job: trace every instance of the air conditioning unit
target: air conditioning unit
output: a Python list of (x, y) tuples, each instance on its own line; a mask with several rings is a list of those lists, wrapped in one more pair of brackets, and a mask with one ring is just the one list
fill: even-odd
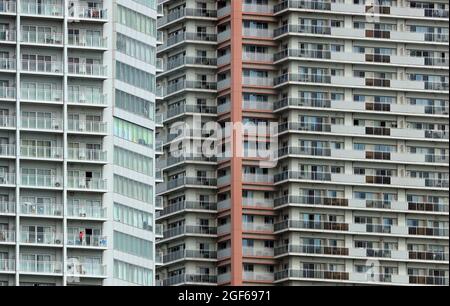
[(86, 182), (84, 181), (80, 181), (79, 184), (79, 188), (83, 188), (82, 189), (86, 188)]
[(87, 157), (86, 156), (84, 151), (80, 151), (79, 154), (79, 159), (83, 160)]
[(59, 188), (60, 186), (61, 188), (61, 183), (59, 182), (55, 182), (55, 187)]

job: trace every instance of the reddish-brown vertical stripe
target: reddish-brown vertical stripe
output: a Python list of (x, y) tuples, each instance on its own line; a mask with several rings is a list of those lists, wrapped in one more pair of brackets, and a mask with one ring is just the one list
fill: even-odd
[[(242, 158), (238, 151), (242, 145), (238, 143), (241, 139), (241, 131), (234, 129), (233, 134), (233, 155), (231, 161), (231, 228), (231, 285), (242, 285), (242, 265), (243, 261), (242, 246)], [(242, 123), (242, 25), (242, 1), (231, 1), (231, 95), (232, 106), (231, 111), (231, 123)]]

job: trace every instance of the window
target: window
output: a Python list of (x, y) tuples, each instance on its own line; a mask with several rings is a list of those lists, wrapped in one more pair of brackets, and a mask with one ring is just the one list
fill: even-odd
[(149, 147), (153, 147), (153, 131), (148, 129), (118, 118), (114, 118), (114, 136), (124, 139), (137, 144)]
[(123, 110), (127, 111), (136, 115), (144, 117), (149, 119), (154, 120), (155, 108), (154, 103), (150, 101), (144, 99), (116, 89), (115, 96), (115, 106)]
[(124, 196), (130, 198), (150, 204), (153, 204), (153, 186), (138, 182), (115, 174), (114, 179), (114, 192), (115, 192)]
[(150, 36), (156, 38), (156, 20), (144, 15), (123, 6), (117, 4), (117, 22), (132, 29)]
[(115, 250), (140, 257), (148, 259), (153, 259), (153, 246), (152, 242), (133, 236), (123, 233), (114, 230), (114, 250)]
[(152, 158), (130, 151), (119, 147), (115, 146), (114, 151), (114, 164), (146, 175), (151, 176), (153, 175), (153, 162)]
[(151, 214), (146, 212), (129, 207), (118, 203), (114, 203), (114, 221), (122, 223), (136, 228), (143, 229), (148, 231), (152, 231), (153, 227), (153, 219)]
[(116, 46), (118, 51), (123, 53), (129, 56), (150, 64), (155, 65), (156, 51), (155, 47), (152, 46), (139, 41), (122, 34), (117, 33)]
[(121, 280), (140, 285), (147, 286), (153, 286), (153, 270), (147, 269), (130, 264), (118, 260), (114, 260), (114, 277)]
[(156, 81), (154, 75), (119, 61), (116, 61), (116, 77), (117, 79), (135, 87), (154, 93), (156, 89)]

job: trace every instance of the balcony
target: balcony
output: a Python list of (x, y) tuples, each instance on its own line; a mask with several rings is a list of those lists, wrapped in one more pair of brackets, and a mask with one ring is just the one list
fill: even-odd
[(76, 177), (69, 176), (68, 179), (68, 188), (71, 189), (87, 191), (93, 191), (106, 192), (107, 190), (107, 180), (98, 178), (94, 178)]
[(68, 234), (67, 239), (67, 243), (68, 247), (75, 248), (107, 248), (107, 237), (105, 236), (93, 235), (85, 235), (81, 240), (78, 234), (76, 235)]
[(61, 147), (39, 146), (21, 146), (21, 158), (32, 159), (62, 159), (63, 157), (63, 148)]
[(243, 207), (246, 208), (268, 209), (272, 209), (274, 204), (274, 202), (272, 199), (254, 198), (249, 198), (243, 197), (242, 202)]
[(99, 64), (87, 64), (69, 63), (68, 66), (68, 73), (71, 75), (76, 76), (91, 77), (95, 77), (106, 78), (107, 74), (107, 70), (106, 66)]
[(82, 134), (86, 133), (91, 134), (106, 134), (107, 132), (107, 124), (106, 122), (87, 120), (77, 120), (69, 119), (68, 122), (68, 131), (72, 133), (77, 133)]
[(26, 31), (22, 30), (21, 33), (21, 41), (22, 43), (31, 44), (39, 44), (49, 46), (62, 46), (63, 42), (63, 33), (59, 33), (55, 32), (49, 33), (42, 32)]
[(12, 71), (16, 69), (16, 59), (12, 58), (0, 58), (0, 71)]
[(222, 7), (218, 9), (217, 14), (219, 18), (225, 17), (226, 16), (230, 14), (231, 12), (231, 6), (229, 5)]
[(0, 144), (0, 157), (13, 158), (15, 157), (16, 153), (16, 146), (13, 144)]
[(107, 276), (107, 272), (106, 265), (93, 263), (87, 263), (69, 262), (67, 265), (66, 271), (68, 277), (87, 277), (94, 278), (98, 277), (100, 278), (104, 278)]
[(244, 27), (243, 30), (242, 35), (245, 37), (251, 37), (263, 39), (271, 39), (273, 36), (273, 31), (268, 30), (270, 29), (249, 28)]
[(255, 282), (272, 283), (274, 280), (274, 273), (268, 272), (254, 272), (244, 271), (243, 274), (243, 281), (248, 282)]
[(243, 80), (242, 82), (243, 86), (247, 86), (266, 87), (271, 87), (274, 85), (273, 80), (272, 78), (264, 77), (257, 77), (247, 76), (243, 76)]
[(422, 236), (444, 237), (444, 238), (449, 236), (449, 230), (448, 228), (438, 227), (412, 226), (408, 226), (407, 231), (409, 235), (420, 236)]
[(258, 184), (273, 184), (274, 181), (272, 180), (274, 179), (273, 175), (265, 174), (259, 174), (243, 173), (242, 176), (243, 183)]
[[(0, 99), (5, 100), (15, 100), (16, 96), (16, 91), (15, 87), (2, 87), (4, 86), (0, 87)], [(0, 126), (1, 128), (1, 123)]]
[(174, 214), (178, 212), (185, 211), (185, 210), (192, 211), (192, 210), (197, 211), (206, 211), (211, 213), (215, 213), (217, 210), (217, 204), (212, 202), (194, 201), (185, 201), (169, 205), (163, 208), (163, 210), (158, 213), (157, 214), (157, 218), (159, 218)]
[(195, 32), (184, 32), (167, 38), (163, 44), (157, 47), (157, 51), (160, 52), (164, 51), (170, 48), (175, 45), (185, 42), (190, 41), (200, 43), (209, 43), (216, 44), (218, 39), (216, 34), (211, 33)]
[(349, 281), (349, 272), (342, 272), (327, 270), (306, 270), (308, 269), (298, 270), (290, 269), (282, 271), (279, 272), (275, 272), (274, 277), (274, 281), (278, 281), (290, 279), (296, 279), (300, 280), (305, 279), (330, 280), (339, 281)]
[(69, 148), (68, 151), (68, 159), (72, 161), (81, 162), (99, 162), (103, 163), (107, 162), (107, 152), (102, 150), (92, 149), (79, 149)]
[(7, 30), (2, 29), (1, 31), (0, 29), (0, 42), (4, 42), (15, 43), (16, 39), (16, 32), (15, 30), (11, 30), (7, 29)]
[(4, 214), (8, 215), (11, 214), (11, 215), (15, 214), (16, 208), (16, 203), (11, 201), (12, 202), (0, 201), (0, 214)]
[(107, 217), (107, 209), (102, 207), (101, 205), (91, 205), (87, 203), (78, 204), (70, 203), (69, 202), (67, 209), (67, 214), (68, 218), (81, 219), (106, 219)]
[(274, 250), (273, 248), (257, 247), (244, 247), (242, 248), (243, 254), (243, 256), (250, 257), (273, 257), (274, 255)]
[(17, 117), (13, 116), (0, 115), (0, 130), (1, 128), (8, 129), (14, 129), (16, 126), (16, 118)]
[(57, 131), (61, 131), (62, 133), (62, 120), (58, 118), (52, 117), (54, 118), (32, 117), (26, 116), (22, 116), (21, 119), (21, 127), (24, 129), (36, 130)]
[(156, 193), (158, 194), (163, 193), (185, 186), (185, 187), (192, 186), (193, 188), (197, 187), (204, 188), (216, 188), (217, 184), (217, 179), (213, 178), (197, 177), (184, 177), (169, 181), (156, 185)]
[(17, 5), (15, 0), (4, 0), (0, 5), (0, 14), (14, 14), (16, 13)]
[(40, 175), (26, 174), (22, 174), (21, 177), (21, 185), (23, 186), (37, 188), (62, 188), (63, 181), (62, 177), (54, 175)]
[(72, 104), (79, 104), (87, 106), (91, 105), (94, 106), (105, 106), (106, 108), (107, 102), (106, 95), (101, 93), (102, 92), (92, 92), (81, 88), (81, 90), (75, 90), (69, 89), (68, 94), (68, 102)]
[(15, 173), (7, 173), (5, 172), (0, 175), (0, 186), (13, 186), (16, 184), (15, 181)]
[(183, 114), (189, 113), (197, 113), (207, 115), (216, 115), (217, 113), (217, 108), (216, 106), (194, 105), (184, 104), (177, 107), (169, 109), (169, 110), (165, 113), (164, 120), (168, 120)]
[(365, 15), (369, 12), (375, 12), (376, 14), (418, 18), (422, 17), (427, 18), (431, 17), (438, 18), (448, 18), (449, 14), (448, 10), (440, 9), (416, 8), (398, 5), (375, 5), (367, 4), (369, 5), (360, 4), (335, 2), (331, 3), (323, 1), (318, 1), (304, 0), (300, 1), (296, 0), (290, 0), (288, 1), (283, 1), (275, 6), (274, 9), (275, 14), (281, 13), (289, 9), (296, 10), (317, 10), (328, 11), (331, 13), (351, 13), (357, 15)]
[(167, 264), (173, 262), (181, 260), (210, 260), (215, 261), (216, 258), (217, 260), (217, 252), (215, 251), (203, 250), (181, 250), (179, 251), (170, 253), (163, 255), (163, 264)]
[(217, 58), (197, 57), (182, 56), (163, 63), (162, 71), (158, 76), (164, 75), (168, 72), (184, 66), (206, 66), (212, 68), (216, 68), (217, 66)]
[(449, 253), (434, 251), (408, 251), (408, 259), (413, 260), (440, 261), (444, 261), (448, 262), (449, 260)]
[(277, 111), (285, 108), (306, 109), (312, 108), (317, 109), (332, 109), (340, 111), (365, 112), (369, 111), (382, 113), (389, 112), (410, 115), (424, 114), (425, 115), (448, 115), (449, 111), (448, 105), (427, 105), (405, 104), (398, 104), (362, 102), (322, 99), (300, 98), (285, 98), (274, 103), (274, 110)]
[(213, 226), (190, 225), (185, 225), (183, 226), (178, 226), (173, 228), (165, 229), (163, 233), (163, 239), (167, 239), (172, 238), (177, 236), (186, 235), (215, 236), (217, 233), (217, 227)]
[[(16, 269), (15, 268), (16, 259), (1, 259), (0, 262), (0, 273), (6, 273), (11, 272), (9, 273), (14, 273)], [(0, 242), (1, 244), (1, 239)]]
[(270, 65), (273, 61), (273, 55), (269, 53), (251, 52), (245, 52), (244, 50), (242, 57), (243, 61), (255, 62), (266, 63), (270, 63)]
[(48, 261), (25, 260), (20, 260), (20, 271), (21, 273), (30, 274), (61, 274), (62, 276), (62, 262)]
[(7, 230), (0, 230), (0, 244), (3, 243), (14, 243), (15, 241), (15, 231)]
[(270, 223), (248, 222), (243, 222), (242, 227), (244, 232), (255, 232), (272, 233), (274, 229), (274, 225)]
[(287, 255), (291, 253), (298, 254), (321, 255), (345, 256), (349, 255), (349, 248), (331, 246), (309, 245), (294, 245), (290, 244), (282, 246), (275, 248), (274, 255), (277, 256), (283, 255)]
[(289, 229), (312, 230), (314, 231), (318, 230), (341, 231), (349, 231), (349, 224), (340, 222), (315, 221), (293, 220), (285, 220), (279, 223), (275, 223), (274, 227), (274, 231), (277, 232)]
[(179, 9), (172, 12), (163, 16), (163, 17), (158, 19), (157, 26), (160, 29), (169, 24), (173, 22), (181, 19), (187, 17), (193, 17), (210, 18), (214, 20), (217, 18), (217, 10), (210, 10), (199, 8), (182, 8), (184, 9)]
[(161, 87), (162, 91), (161, 93), (163, 98), (166, 98), (176, 93), (181, 92), (184, 90), (201, 91), (208, 91), (214, 93), (216, 92), (217, 88), (217, 83), (215, 82), (197, 81), (189, 81), (183, 80), (176, 83), (170, 84), (169, 85), (165, 87)]
[(349, 203), (348, 199), (342, 198), (321, 197), (307, 196), (283, 196), (285, 197), (278, 198), (274, 200), (274, 207), (276, 208), (285, 205), (291, 204), (310, 205), (322, 205), (327, 206), (348, 207)]
[(445, 286), (449, 286), (449, 279), (448, 277), (428, 275), (409, 275), (409, 284), (431, 285)]
[(265, 14), (272, 14), (273, 12), (273, 7), (269, 5), (265, 4), (251, 4), (243, 3), (242, 8), (243, 13)]
[(157, 281), (157, 286), (173, 286), (185, 284), (192, 285), (216, 285), (217, 281), (217, 275), (195, 274), (181, 274), (179, 275), (173, 276)]
[(365, 223), (352, 223), (351, 225), (350, 223), (349, 231), (353, 232), (364, 233), (390, 234), (397, 235), (407, 235), (407, 229), (405, 226), (393, 225), (379, 224)]
[(54, 232), (35, 232), (21, 231), (21, 243), (28, 244), (46, 245), (49, 246), (62, 246), (63, 236), (64, 235)]
[(21, 100), (29, 102), (34, 102), (57, 103), (63, 103), (63, 91), (59, 89), (54, 88), (50, 89), (45, 89), (31, 88), (21, 87)]
[(85, 34), (87, 35), (73, 34), (68, 34), (68, 45), (72, 47), (87, 48), (99, 48), (103, 49), (107, 47), (107, 38), (104, 38), (98, 35), (93, 35)]
[(20, 4), (21, 12), (22, 14), (31, 15), (41, 16), (54, 17), (62, 17), (64, 12), (63, 7), (61, 4), (42, 4), (37, 2), (29, 1), (22, 1), (21, 6)]
[(96, 21), (94, 20), (101, 21), (107, 21), (108, 19), (107, 9), (100, 8), (96, 8), (85, 6), (70, 6), (68, 9), (69, 14), (69, 18), (74, 19), (86, 19)]
[(39, 216), (60, 217), (64, 216), (63, 215), (63, 206), (62, 204), (50, 203), (28, 203), (24, 202), (26, 203), (21, 203), (21, 214), (23, 215), (39, 217)]

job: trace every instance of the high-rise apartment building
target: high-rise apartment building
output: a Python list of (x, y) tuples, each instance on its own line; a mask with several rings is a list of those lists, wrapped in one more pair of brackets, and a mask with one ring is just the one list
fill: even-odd
[(157, 13), (155, 0), (0, 0), (0, 285), (154, 285), (154, 239), (155, 235), (154, 212), (154, 118), (156, 59), (156, 25)]
[[(158, 168), (165, 182), (156, 185), (157, 199), (164, 209), (157, 214), (157, 221), (163, 228), (163, 237), (157, 241), (157, 252), (160, 256), (156, 276), (158, 285), (315, 285), (391, 284), (396, 285), (448, 285), (449, 243), (449, 201), (447, 192), (449, 186), (448, 17), (449, 1), (419, 0), (323, 0), (319, 1), (231, 0), (158, 0), (163, 15), (157, 22), (161, 42), (157, 49), (160, 71), (157, 76), (157, 118), (162, 125), (157, 129)], [(255, 124), (276, 124), (278, 131), (255, 139), (255, 134), (237, 129), (229, 130), (216, 139), (215, 146), (230, 154), (215, 157), (204, 154), (200, 149), (215, 133), (204, 125), (212, 121), (223, 127), (230, 123)], [(260, 144), (277, 152), (276, 166), (263, 165), (259, 156), (251, 153)], [(271, 136), (277, 136), (277, 146), (272, 147)]]

